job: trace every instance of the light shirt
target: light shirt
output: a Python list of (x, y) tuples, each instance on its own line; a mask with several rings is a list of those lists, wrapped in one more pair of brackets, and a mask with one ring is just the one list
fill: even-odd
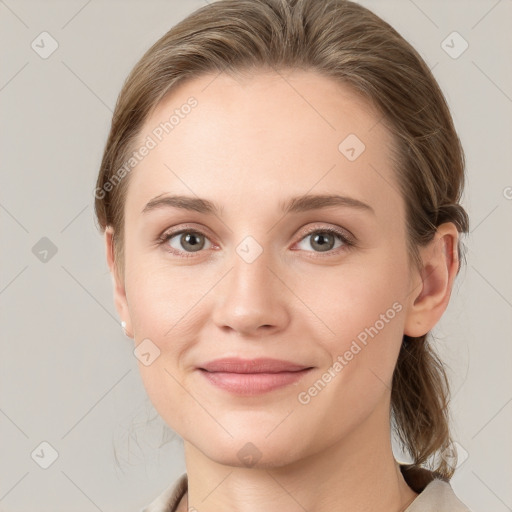
[[(400, 464), (400, 469), (406, 482), (418, 495), (404, 512), (472, 512), (456, 496), (449, 482), (443, 479), (435, 473), (422, 468), (415, 468), (411, 465)], [(188, 488), (188, 480), (187, 473), (183, 473), (175, 482), (140, 512), (175, 512), (178, 505)]]

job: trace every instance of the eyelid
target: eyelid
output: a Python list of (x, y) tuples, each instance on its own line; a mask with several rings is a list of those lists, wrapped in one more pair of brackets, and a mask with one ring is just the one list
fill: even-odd
[(302, 232), (298, 241), (302, 241), (303, 238), (313, 233), (320, 232), (326, 232), (335, 234), (346, 240), (346, 242), (355, 245), (357, 241), (356, 237), (348, 230), (344, 228), (337, 226), (331, 226), (323, 224), (319, 226), (313, 226), (308, 228), (303, 232)]
[(196, 227), (193, 225), (185, 223), (186, 224), (182, 224), (175, 228), (169, 228), (165, 230), (157, 237), (157, 241), (161, 241), (185, 232), (190, 233), (194, 233), (202, 235), (210, 239), (211, 235), (208, 229), (204, 227)]

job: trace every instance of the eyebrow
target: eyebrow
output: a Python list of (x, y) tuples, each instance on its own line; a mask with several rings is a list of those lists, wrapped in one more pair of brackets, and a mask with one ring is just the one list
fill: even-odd
[[(332, 207), (348, 207), (371, 213), (375, 215), (375, 212), (371, 206), (357, 199), (351, 197), (336, 195), (322, 194), (324, 195), (305, 195), (293, 197), (284, 202), (279, 202), (279, 207), (284, 214), (304, 212), (317, 209)], [(209, 215), (222, 215), (223, 208), (218, 205), (214, 202), (201, 198), (179, 195), (159, 195), (148, 202), (142, 210), (142, 214), (155, 210), (166, 208), (177, 208), (201, 213)]]

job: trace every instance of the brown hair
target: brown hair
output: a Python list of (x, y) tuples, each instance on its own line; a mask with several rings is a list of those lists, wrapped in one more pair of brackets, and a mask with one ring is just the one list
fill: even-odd
[[(124, 276), (123, 239), (124, 203), (130, 174), (117, 172), (128, 159), (143, 124), (160, 100), (179, 83), (202, 74), (225, 71), (233, 75), (245, 71), (268, 69), (299, 69), (311, 70), (341, 82), (366, 98), (382, 116), (381, 120), (393, 135), (395, 145), (392, 149), (398, 184), (406, 206), (409, 255), (418, 269), (420, 262), (418, 248), (430, 241), (441, 223), (453, 222), (461, 234), (469, 229), (468, 217), (460, 202), (464, 181), (464, 154), (445, 99), (433, 75), (416, 50), (387, 23), (360, 4), (343, 0), (219, 0), (195, 11), (169, 31), (148, 50), (129, 75), (118, 98), (96, 185), (95, 211), (102, 231), (109, 225), (114, 228), (114, 251), (117, 271)], [(455, 468), (441, 455), (452, 446), (449, 425), (449, 383), (443, 365), (429, 344), (428, 333), (415, 339), (405, 335), (393, 376), (391, 407), (395, 430), (402, 445), (410, 454), (416, 466), (427, 465), (449, 480)], [(462, 243), (459, 238), (458, 253), (462, 257)], [(432, 459), (441, 453), (435, 465)]]

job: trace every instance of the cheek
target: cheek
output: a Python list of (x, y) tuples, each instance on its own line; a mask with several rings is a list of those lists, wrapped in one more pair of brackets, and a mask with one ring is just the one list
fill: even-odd
[[(202, 328), (211, 316), (211, 302), (208, 302), (208, 295), (225, 271), (218, 268), (170, 264), (164, 257), (145, 257), (134, 255), (130, 261), (126, 285), (128, 301), (133, 328), (137, 345), (149, 339), (159, 355), (150, 365), (146, 366), (142, 362), (138, 363), (141, 378), (147, 393), (155, 408), (170, 427), (186, 438), (186, 432), (194, 426), (188, 423), (203, 414), (186, 390), (188, 383), (183, 379), (190, 368), (189, 352), (202, 336)], [(184, 414), (175, 414), (178, 409)]]
[(327, 325), (332, 332), (325, 336), (325, 328), (314, 339), (326, 355), (326, 363), (318, 374), (301, 388), (299, 401), (310, 418), (321, 417), (324, 410), (329, 410), (330, 417), (326, 435), (330, 435), (334, 438), (352, 429), (374, 410), (391, 388), (392, 377), (402, 340), (405, 311), (404, 301), (406, 285), (406, 269), (396, 258), (388, 260), (384, 258), (359, 268), (354, 266), (346, 271), (332, 272), (322, 293), (310, 294), (308, 304), (313, 311), (321, 312), (322, 323)]
[(194, 316), (194, 311), (218, 279), (218, 275), (213, 275), (211, 270), (207, 272), (194, 265), (177, 265), (166, 260), (165, 256), (156, 254), (144, 257), (135, 254), (130, 263), (129, 280), (127, 277), (127, 293), (134, 330), (138, 338), (147, 337), (153, 339), (162, 351), (166, 349), (166, 343), (171, 341), (174, 348), (179, 347), (179, 342), (183, 335), (183, 328), (189, 324)]
[[(404, 302), (407, 287), (405, 267), (395, 260), (382, 259), (378, 261), (359, 262), (337, 268), (324, 269), (322, 274), (313, 274), (298, 281), (297, 294), (304, 298), (304, 302), (317, 314), (328, 335), (325, 340), (332, 340), (330, 346), (334, 347), (343, 339), (345, 344), (358, 337), (363, 340), (368, 328), (376, 324), (379, 331), (392, 331), (388, 326), (401, 324), (400, 310), (404, 309)], [(320, 287), (317, 283), (324, 283)]]
[[(327, 283), (314, 294), (310, 292), (308, 305), (322, 320), (316, 340), (322, 347), (329, 360), (324, 369), (336, 377), (325, 375), (324, 380), (329, 381), (329, 391), (316, 401), (318, 406), (323, 402), (324, 407), (331, 401), (350, 408), (357, 418), (356, 410), (360, 410), (360, 414), (371, 409), (387, 390), (391, 388), (393, 372), (401, 345), (405, 318), (405, 302), (408, 284), (405, 253), (400, 256), (387, 257), (383, 254), (366, 261), (359, 260), (353, 264), (329, 269), (323, 280), (314, 281)], [(299, 292), (306, 296), (306, 287)], [(311, 284), (307, 279), (303, 286)]]

